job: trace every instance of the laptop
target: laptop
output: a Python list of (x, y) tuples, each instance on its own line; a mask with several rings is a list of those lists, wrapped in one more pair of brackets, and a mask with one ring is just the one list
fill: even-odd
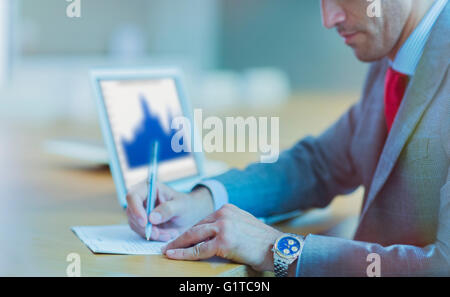
[[(95, 93), (96, 101), (104, 143), (107, 149), (109, 158), (109, 165), (115, 184), (120, 205), (126, 209), (126, 194), (132, 187), (147, 178), (151, 146), (154, 141), (158, 141), (160, 146), (158, 176), (158, 180), (179, 191), (188, 191), (204, 177), (204, 157), (202, 152), (195, 152), (185, 147), (194, 148), (193, 142), (199, 138), (193, 136), (195, 132), (190, 104), (183, 87), (180, 71), (176, 69), (131, 69), (127, 70), (92, 70), (91, 75), (91, 80)], [(191, 123), (189, 131), (181, 129), (174, 129), (173, 120), (182, 117)], [(186, 141), (190, 143), (181, 150), (178, 145)]]
[[(102, 164), (107, 162), (113, 177), (120, 205), (126, 209), (127, 204), (126, 195), (131, 187), (147, 178), (151, 144), (157, 139), (160, 144), (160, 150), (164, 150), (164, 156), (159, 158), (158, 179), (179, 192), (188, 192), (200, 181), (207, 176), (214, 176), (225, 172), (228, 168), (225, 163), (211, 160), (205, 160), (203, 152), (174, 152), (170, 140), (178, 132), (171, 128), (171, 122), (174, 118), (183, 117), (192, 123), (192, 111), (181, 81), (181, 72), (176, 69), (137, 69), (121, 70), (108, 69), (91, 71), (91, 80), (95, 93), (100, 125), (102, 132), (104, 144), (87, 142), (86, 140), (50, 140), (45, 143), (45, 150), (50, 153), (93, 164)], [(266, 223), (272, 224), (298, 216), (301, 212), (296, 211), (260, 219)], [(192, 137), (191, 141), (201, 141), (200, 137)], [(193, 123), (191, 129), (191, 135), (196, 134)], [(194, 142), (190, 146), (194, 148)], [(197, 146), (202, 147), (200, 142)]]

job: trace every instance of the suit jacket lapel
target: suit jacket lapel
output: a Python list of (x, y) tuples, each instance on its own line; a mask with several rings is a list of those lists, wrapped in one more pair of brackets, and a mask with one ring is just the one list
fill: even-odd
[(447, 5), (434, 27), (422, 57), (412, 81), (406, 93), (379, 160), (361, 217), (362, 218), (373, 201), (386, 182), (394, 167), (405, 145), (433, 98), (441, 84), (449, 64), (447, 37), (449, 34), (448, 24), (450, 23), (447, 10), (450, 8)]

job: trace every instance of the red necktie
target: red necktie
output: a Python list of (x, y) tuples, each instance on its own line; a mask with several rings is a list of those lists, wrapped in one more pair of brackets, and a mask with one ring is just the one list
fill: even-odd
[(389, 68), (386, 74), (385, 83), (385, 101), (384, 99), (385, 107), (385, 112), (387, 127), (389, 132), (391, 128), (405, 93), (408, 84), (409, 78), (408, 76), (402, 73), (396, 71), (390, 67)]

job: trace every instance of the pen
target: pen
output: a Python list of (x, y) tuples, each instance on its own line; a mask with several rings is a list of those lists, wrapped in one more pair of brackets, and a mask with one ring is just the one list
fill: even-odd
[(149, 216), (154, 207), (156, 199), (156, 180), (158, 163), (158, 149), (159, 145), (158, 141), (154, 141), (153, 150), (150, 155), (151, 156), (149, 161), (148, 176), (147, 182), (148, 186), (147, 199), (147, 222), (146, 226), (145, 231), (146, 240), (148, 241), (151, 237), (152, 225), (149, 220)]

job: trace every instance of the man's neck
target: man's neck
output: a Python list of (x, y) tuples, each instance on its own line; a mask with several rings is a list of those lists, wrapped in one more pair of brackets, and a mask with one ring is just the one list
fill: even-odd
[(415, 29), (426, 14), (433, 4), (435, 0), (413, 0), (412, 5), (411, 12), (401, 34), (401, 35), (397, 43), (392, 50), (388, 55), (389, 59), (393, 62), (398, 52), (402, 46)]

